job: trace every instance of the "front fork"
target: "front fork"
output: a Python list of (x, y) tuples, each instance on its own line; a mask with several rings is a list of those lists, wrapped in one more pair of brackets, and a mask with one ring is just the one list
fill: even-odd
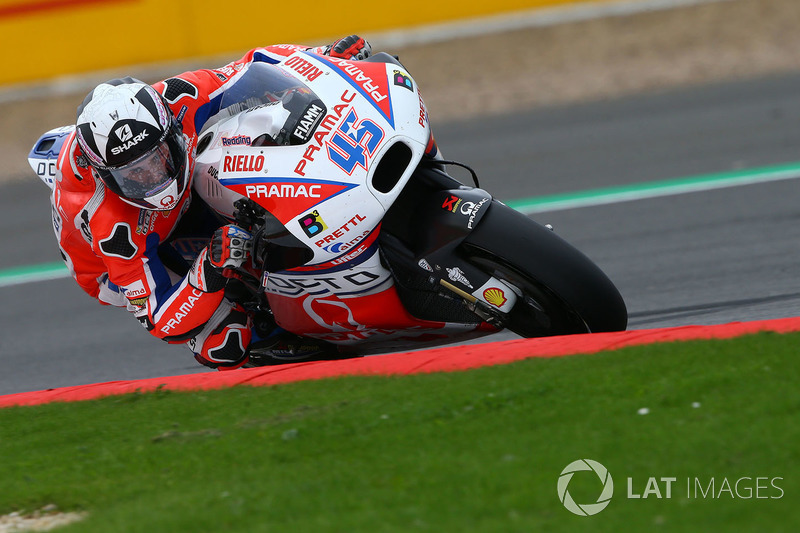
[(510, 312), (521, 295), (521, 291), (512, 285), (496, 278), (463, 261), (453, 261), (454, 266), (442, 266), (434, 259), (429, 260), (424, 258), (419, 261), (418, 265), (429, 272), (429, 281), (447, 293), (454, 294), (464, 300), (468, 309), (490, 324), (497, 326), (501, 325), (502, 317)]
[(463, 259), (459, 251), (460, 244), (479, 223), (494, 203), (491, 195), (482, 189), (463, 186), (457, 189), (449, 189), (437, 191), (419, 200), (410, 219), (411, 234), (416, 236), (413, 253), (417, 267), (427, 271), (430, 283), (449, 294), (454, 294), (463, 299), (470, 310), (489, 323), (496, 325), (510, 312), (521, 295), (521, 291), (507, 282), (500, 280)]
[[(453, 284), (444, 280), (440, 280), (440, 285), (449, 291), (463, 298), (468, 309), (486, 322), (497, 327), (503, 327), (503, 317), (500, 313), (507, 314), (515, 304), (518, 296), (517, 292), (517, 288), (504, 283), (492, 277), (488, 283), (494, 286), (485, 290), (480, 299), (475, 295), (462, 290)], [(498, 307), (497, 302), (502, 300), (502, 306)], [(486, 296), (487, 291), (491, 296)]]

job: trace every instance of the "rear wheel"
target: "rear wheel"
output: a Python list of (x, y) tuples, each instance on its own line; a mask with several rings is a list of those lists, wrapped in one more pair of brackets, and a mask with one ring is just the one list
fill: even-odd
[(487, 273), (520, 289), (522, 296), (509, 314), (501, 319), (505, 327), (524, 337), (533, 337), (579, 333), (625, 330), (627, 324), (627, 310), (619, 291), (602, 271), (587, 257), (551, 231), (501, 203), (494, 201), (482, 220), (460, 247), (468, 261)]

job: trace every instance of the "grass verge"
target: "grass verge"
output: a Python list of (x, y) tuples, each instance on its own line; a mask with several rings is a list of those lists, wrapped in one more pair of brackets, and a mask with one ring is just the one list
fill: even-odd
[[(160, 392), (108, 398), (97, 401), (0, 409), (0, 513), (55, 504), (62, 510), (88, 511), (90, 517), (61, 531), (103, 532), (418, 531), (797, 531), (800, 526), (800, 451), (798, 334), (781, 335), (765, 333), (731, 340), (648, 345), (595, 355), (533, 360), (465, 372), (390, 378), (352, 377), (262, 388), (240, 387), (221, 391), (190, 393)], [(560, 504), (556, 487), (562, 468), (582, 457), (601, 462), (612, 474), (616, 488), (610, 505), (597, 516), (575, 517)], [(577, 472), (568, 489), (577, 503), (593, 503), (600, 493), (601, 482), (590, 472)]]

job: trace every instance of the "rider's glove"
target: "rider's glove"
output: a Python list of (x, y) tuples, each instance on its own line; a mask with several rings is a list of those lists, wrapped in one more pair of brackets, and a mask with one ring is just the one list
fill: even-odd
[(324, 54), (332, 57), (349, 60), (362, 60), (368, 58), (371, 54), (371, 45), (364, 39), (356, 35), (351, 35), (340, 39), (325, 48)]
[(236, 225), (227, 225), (216, 230), (209, 245), (201, 251), (190, 270), (188, 277), (189, 284), (196, 288), (205, 292), (215, 292), (222, 289), (226, 286), (229, 277), (235, 277), (235, 269), (242, 267), (250, 257), (253, 239), (250, 233)]
[(252, 235), (245, 230), (235, 225), (226, 225), (216, 230), (209, 245), (209, 253), (208, 258), (212, 266), (219, 270), (240, 268), (250, 256), (252, 249)]

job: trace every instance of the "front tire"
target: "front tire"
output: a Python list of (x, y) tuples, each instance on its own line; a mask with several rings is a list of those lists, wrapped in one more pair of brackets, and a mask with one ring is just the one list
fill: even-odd
[(482, 220), (461, 245), (461, 252), (470, 262), (489, 274), (506, 281), (523, 291), (523, 295), (503, 322), (505, 327), (524, 337), (534, 337), (592, 332), (619, 331), (627, 328), (627, 309), (620, 293), (606, 275), (586, 256), (548, 229), (497, 201), (493, 201)]

